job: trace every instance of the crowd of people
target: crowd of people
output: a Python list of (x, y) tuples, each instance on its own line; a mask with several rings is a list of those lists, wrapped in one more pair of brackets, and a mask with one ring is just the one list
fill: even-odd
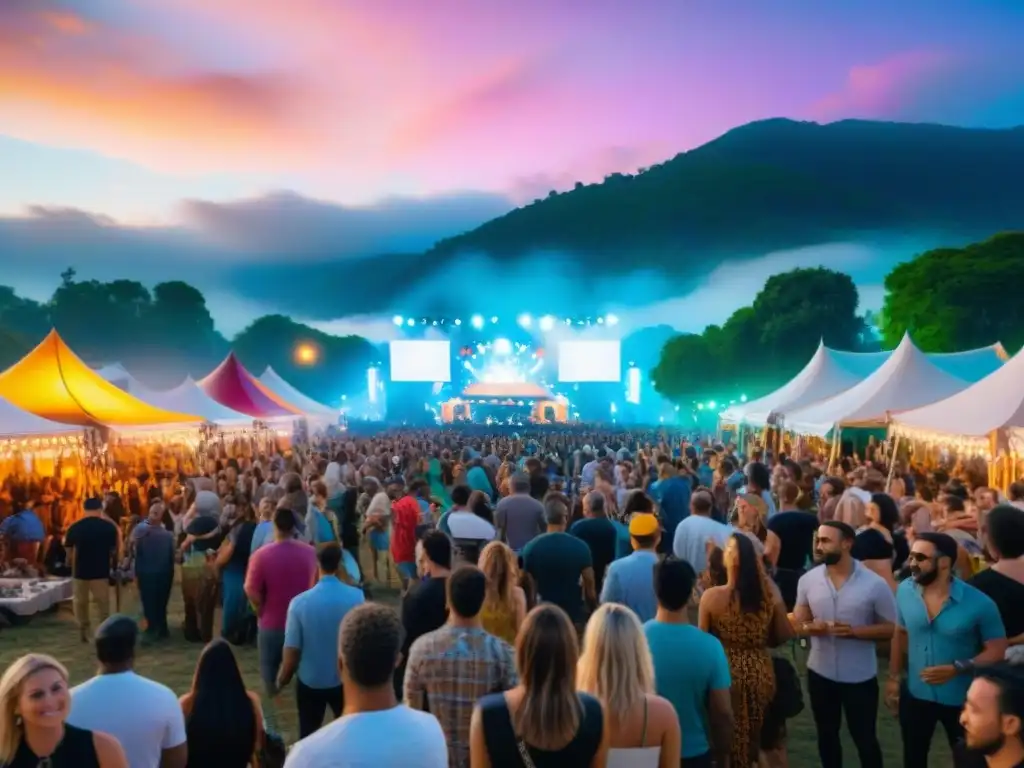
[[(1012, 485), (1006, 499), (966, 465), (925, 468), (906, 460), (888, 468), (880, 451), (832, 465), (810, 452), (741, 455), (734, 447), (624, 431), (567, 429), (501, 434), (465, 430), (316, 438), (289, 451), (236, 457), (222, 447), (196, 477), (137, 477), (126, 499), (111, 490), (86, 500), (75, 522), (54, 519), (37, 483), (6, 482), (1, 493), (11, 512), (0, 526), (8, 550), (74, 582), (74, 610), (82, 642), (93, 642), (100, 673), (73, 689), (60, 660), (32, 652), (11, 664), (0, 680), (0, 766), (288, 766), (559, 767), (786, 766), (788, 721), (810, 704), (821, 766), (841, 767), (843, 718), (862, 767), (884, 765), (876, 725), (882, 704), (899, 720), (904, 767), (928, 766), (935, 729), (941, 725), (958, 766), (1024, 766), (1024, 613), (1024, 486)], [(182, 696), (132, 671), (137, 645), (159, 646), (172, 635), (166, 614), (179, 571), (186, 640), (202, 645), (191, 689)], [(142, 622), (110, 610), (123, 576), (135, 579), (142, 607)], [(262, 691), (247, 690), (232, 645), (257, 645)], [(278, 723), (286, 707), (297, 710), (298, 741), (286, 751)], [(804, 681), (793, 664), (797, 645), (810, 646)], [(879, 685), (879, 657), (889, 673)]]

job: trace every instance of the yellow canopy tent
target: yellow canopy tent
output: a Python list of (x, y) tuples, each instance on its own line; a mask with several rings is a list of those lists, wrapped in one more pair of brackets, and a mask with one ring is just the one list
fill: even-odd
[(0, 374), (0, 396), (21, 408), (49, 420), (85, 426), (101, 425), (115, 428), (199, 424), (204, 420), (199, 416), (169, 411), (147, 404), (106, 381), (84, 363), (53, 330), (41, 343), (21, 360)]

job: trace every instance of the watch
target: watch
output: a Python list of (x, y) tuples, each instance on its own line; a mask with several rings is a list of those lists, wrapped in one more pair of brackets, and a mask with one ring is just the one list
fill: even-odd
[(968, 660), (964, 661), (954, 661), (953, 666), (957, 674), (969, 674), (974, 672), (975, 665), (973, 660)]

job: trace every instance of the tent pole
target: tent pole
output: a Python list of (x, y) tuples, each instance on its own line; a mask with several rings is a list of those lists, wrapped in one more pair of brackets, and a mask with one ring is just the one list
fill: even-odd
[(887, 476), (885, 489), (887, 494), (889, 492), (894, 475), (896, 461), (896, 457), (900, 442), (900, 435), (896, 434), (893, 438), (889, 463), (889, 467)]

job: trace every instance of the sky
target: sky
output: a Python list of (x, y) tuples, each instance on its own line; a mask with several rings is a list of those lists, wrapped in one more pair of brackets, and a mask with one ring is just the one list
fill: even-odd
[[(274, 306), (273, 296), (248, 297), (233, 278), (240, 264), (315, 264), (323, 260), (422, 250), (440, 238), (465, 231), (541, 194), (658, 162), (750, 121), (778, 116), (823, 122), (849, 118), (936, 122), (975, 127), (1007, 127), (1024, 123), (1024, 2), (1017, 0), (859, 0), (852, 2), (733, 0), (518, 0), (344, 0), (1, 0), (0, 13), (0, 282), (45, 299), (69, 264), (83, 277), (189, 278), (206, 292), (219, 325), (231, 333)], [(793, 256), (766, 255), (759, 277)], [(718, 294), (709, 304), (721, 309), (734, 300)]]

